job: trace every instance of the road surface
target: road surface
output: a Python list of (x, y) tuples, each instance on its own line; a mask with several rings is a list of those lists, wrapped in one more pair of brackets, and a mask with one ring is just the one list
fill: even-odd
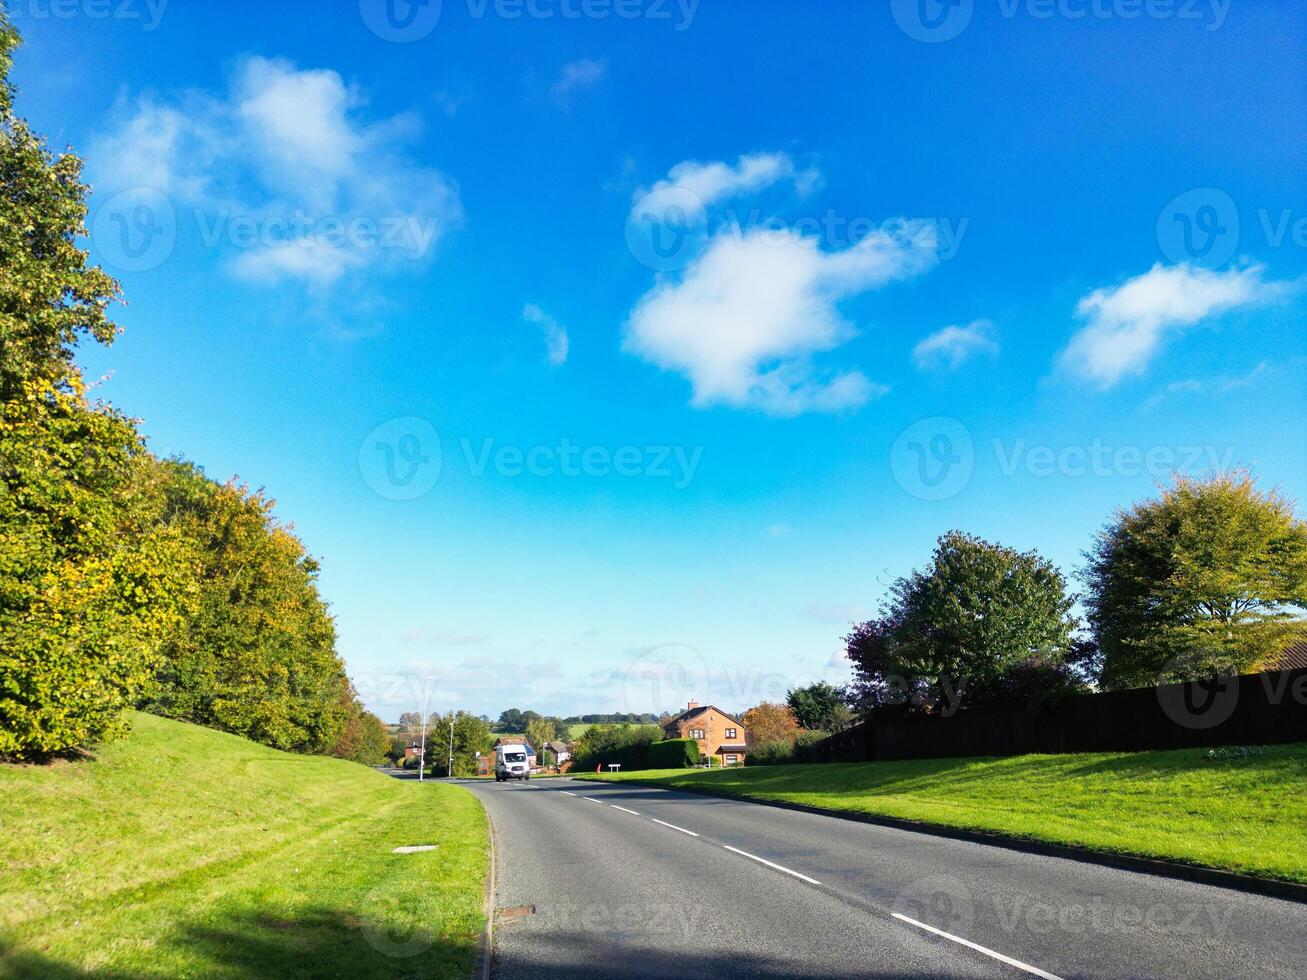
[(498, 892), (492, 976), (504, 980), (547, 977), (1089, 977), (1307, 977), (1307, 905), (1148, 875), (755, 804), (625, 784), (548, 779), (522, 783), (464, 782), (483, 801), (494, 825), (498, 858)]

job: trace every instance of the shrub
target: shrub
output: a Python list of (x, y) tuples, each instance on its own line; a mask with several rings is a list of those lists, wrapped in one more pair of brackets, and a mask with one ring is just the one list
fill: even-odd
[(578, 739), (574, 753), (575, 767), (580, 770), (593, 769), (598, 765), (619, 764), (626, 770), (636, 770), (649, 768), (648, 755), (649, 747), (661, 737), (661, 730), (656, 726), (635, 726), (626, 724), (618, 726), (592, 726)]
[(683, 738), (653, 742), (649, 744), (646, 758), (647, 766), (652, 769), (681, 768), (697, 765), (700, 760), (698, 743), (695, 739)]

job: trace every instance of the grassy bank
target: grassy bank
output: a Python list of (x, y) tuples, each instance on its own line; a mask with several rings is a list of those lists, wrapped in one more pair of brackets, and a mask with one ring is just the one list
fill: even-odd
[[(0, 976), (60, 978), (92, 974), (115, 977), (463, 977), (472, 975), (481, 928), (489, 843), (485, 815), (472, 795), (452, 785), (398, 781), (353, 763), (281, 753), (230, 735), (138, 714), (131, 738), (99, 749), (92, 760), (0, 769)], [(435, 851), (396, 856), (394, 846), (436, 843)]]
[(759, 767), (710, 772), (677, 770), (585, 775), (587, 779), (634, 780), (725, 795), (782, 801), (994, 832), (1135, 855), (1171, 859), (1251, 874), (1307, 882), (1307, 743), (1256, 750), (1244, 757), (1239, 750), (1217, 750), (1217, 759), (1208, 759), (1206, 750), (909, 761), (905, 762)]

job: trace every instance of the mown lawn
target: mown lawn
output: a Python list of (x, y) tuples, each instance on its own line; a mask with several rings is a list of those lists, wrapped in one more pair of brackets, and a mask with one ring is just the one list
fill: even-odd
[[(484, 920), (484, 884), (489, 862), (485, 813), (471, 794), (455, 786), (394, 780), (357, 764), (281, 753), (227, 734), (138, 714), (131, 738), (99, 749), (92, 760), (0, 769), (0, 977), (66, 978), (85, 975), (129, 978), (222, 977), (470, 977)], [(404, 855), (390, 853), (396, 845), (436, 844), (436, 851)]]
[(1307, 743), (1251, 750), (1256, 754), (1241, 757), (1242, 750), (1217, 750), (1218, 758), (1208, 760), (1206, 750), (931, 760), (901, 762), (757, 767), (710, 772), (675, 770), (584, 775), (584, 779), (635, 780), (732, 796), (776, 800), (987, 831), (1142, 856), (1166, 858), (1262, 876), (1307, 882)]

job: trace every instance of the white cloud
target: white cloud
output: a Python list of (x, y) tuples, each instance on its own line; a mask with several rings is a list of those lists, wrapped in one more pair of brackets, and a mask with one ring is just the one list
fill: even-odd
[(566, 362), (569, 351), (569, 339), (565, 327), (534, 303), (528, 303), (524, 308), (522, 314), (524, 320), (540, 327), (545, 341), (547, 361), (550, 365), (557, 366)]
[(974, 355), (983, 353), (994, 354), (998, 352), (999, 346), (994, 336), (995, 332), (993, 322), (982, 319), (973, 321), (965, 326), (950, 325), (925, 337), (915, 345), (912, 354), (914, 362), (920, 370), (956, 370)]
[(1061, 357), (1061, 366), (1106, 390), (1128, 375), (1142, 374), (1170, 337), (1210, 317), (1266, 299), (1279, 291), (1279, 285), (1263, 282), (1261, 266), (1217, 272), (1186, 264), (1165, 266), (1159, 263), (1149, 271), (1116, 287), (1097, 290), (1080, 300), (1077, 313), (1088, 322), (1072, 339)]
[[(838, 347), (857, 332), (839, 313), (836, 305), (846, 298), (925, 271), (937, 262), (935, 229), (930, 223), (899, 221), (874, 232), (844, 251), (822, 251), (815, 240), (792, 231), (721, 232), (711, 239), (706, 250), (679, 278), (662, 280), (639, 300), (628, 320), (623, 348), (662, 368), (687, 375), (694, 389), (691, 404), (699, 408), (716, 404), (757, 408), (774, 415), (795, 415), (807, 411), (836, 411), (856, 407), (887, 390), (856, 371), (820, 372), (811, 362), (811, 355)], [(693, 179), (711, 195), (730, 183), (755, 185), (762, 179), (735, 168), (729, 177), (706, 178), (697, 170)]]
[(773, 523), (766, 528), (766, 534), (771, 537), (776, 538), (780, 538), (787, 537), (793, 534), (793, 529), (790, 525), (783, 523)]
[(693, 195), (702, 205), (707, 206), (726, 198), (757, 192), (784, 180), (793, 180), (798, 191), (803, 194), (812, 190), (819, 180), (816, 170), (797, 171), (792, 159), (786, 153), (759, 153), (740, 156), (734, 166), (721, 162), (684, 161), (671, 168), (666, 179), (658, 181), (652, 188), (638, 190), (633, 197), (637, 200), (646, 199), (654, 204), (665, 195), (668, 200), (676, 200), (686, 192)]
[[(457, 189), (442, 173), (416, 164), (403, 149), (420, 130), (417, 117), (366, 118), (364, 100), (334, 70), (299, 69), (285, 60), (248, 57), (237, 65), (225, 95), (187, 91), (164, 103), (147, 96), (119, 107), (114, 125), (92, 146), (97, 191), (108, 192), (134, 187), (158, 188), (176, 204), (193, 208), (204, 244), (222, 249), (235, 273), (249, 280), (273, 285), (289, 280), (326, 288), (359, 269), (427, 259), (435, 242), (462, 218)], [(179, 222), (190, 215), (178, 206)]]
[(564, 65), (557, 80), (551, 88), (551, 96), (559, 105), (566, 106), (570, 101), (571, 96), (576, 90), (592, 86), (602, 79), (606, 70), (606, 62), (585, 58)]

